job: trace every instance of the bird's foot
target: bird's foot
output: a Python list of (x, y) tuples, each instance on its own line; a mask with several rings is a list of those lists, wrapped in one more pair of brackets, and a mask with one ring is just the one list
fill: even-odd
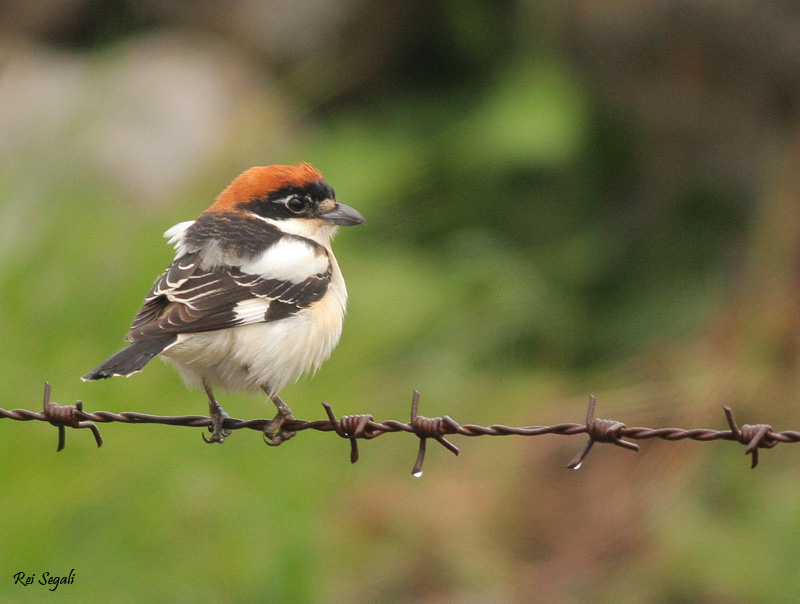
[(282, 427), (286, 421), (294, 418), (290, 409), (284, 403), (282, 406), (278, 406), (278, 412), (274, 419), (265, 427), (263, 432), (265, 442), (270, 446), (277, 446), (295, 436), (296, 432), (286, 430)]
[(205, 434), (202, 435), (203, 439), (206, 443), (221, 443), (230, 435), (232, 431), (223, 429), (225, 419), (230, 417), (218, 404), (215, 406), (210, 404), (210, 411), (211, 423), (208, 429), (211, 435), (208, 439)]

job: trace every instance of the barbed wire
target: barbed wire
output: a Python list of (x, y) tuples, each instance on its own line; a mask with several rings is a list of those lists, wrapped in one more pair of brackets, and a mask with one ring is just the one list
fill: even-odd
[[(769, 424), (745, 424), (738, 427), (731, 407), (723, 406), (729, 430), (701, 429), (630, 427), (619, 421), (595, 418), (596, 398), (590, 396), (585, 424), (563, 423), (547, 426), (514, 427), (497, 424), (487, 426), (460, 424), (448, 416), (429, 418), (418, 414), (420, 395), (415, 389), (412, 399), (411, 414), (409, 423), (393, 420), (376, 422), (371, 414), (345, 415), (338, 419), (329, 403), (322, 403), (328, 419), (310, 421), (294, 418), (285, 419), (278, 435), (272, 433), (273, 419), (243, 420), (229, 417), (224, 419), (223, 430), (249, 429), (262, 432), (268, 444), (278, 444), (304, 430), (333, 432), (350, 441), (350, 462), (355, 463), (359, 458), (358, 440), (371, 440), (386, 433), (409, 432), (419, 438), (418, 454), (411, 473), (421, 477), (428, 439), (433, 439), (457, 456), (460, 450), (445, 437), (453, 435), (474, 436), (538, 436), (548, 434), (569, 436), (587, 433), (589, 440), (566, 467), (578, 470), (595, 443), (608, 443), (634, 451), (639, 451), (639, 445), (631, 441), (657, 438), (669, 441), (688, 439), (698, 441), (727, 440), (745, 445), (745, 454), (751, 456), (751, 469), (759, 464), (759, 449), (770, 449), (781, 443), (800, 443), (800, 432), (791, 430), (775, 432)], [(58, 452), (65, 448), (66, 428), (90, 429), (99, 448), (104, 443), (96, 423), (158, 424), (212, 429), (212, 418), (203, 415), (163, 416), (132, 412), (84, 411), (82, 400), (72, 405), (61, 405), (50, 400), (52, 386), (45, 382), (43, 409), (37, 412), (24, 409), (0, 410), (0, 417), (17, 421), (47, 421), (58, 428)]]

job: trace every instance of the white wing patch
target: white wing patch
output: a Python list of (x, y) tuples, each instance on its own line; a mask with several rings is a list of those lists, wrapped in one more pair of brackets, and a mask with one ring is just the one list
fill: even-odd
[(251, 260), (242, 264), (240, 268), (243, 272), (253, 275), (258, 275), (266, 279), (273, 279), (295, 283), (299, 283), (314, 275), (327, 273), (329, 261), (326, 253), (321, 248), (301, 239), (290, 236), (284, 236), (268, 249)]
[(233, 311), (236, 322), (240, 324), (245, 324), (263, 322), (265, 316), (270, 306), (270, 300), (263, 298), (254, 298), (252, 299), (242, 300), (235, 305)]
[(164, 236), (168, 239), (168, 243), (174, 246), (177, 253), (176, 258), (183, 256), (188, 251), (183, 244), (183, 241), (186, 230), (194, 224), (195, 220), (190, 220), (179, 223), (165, 231)]

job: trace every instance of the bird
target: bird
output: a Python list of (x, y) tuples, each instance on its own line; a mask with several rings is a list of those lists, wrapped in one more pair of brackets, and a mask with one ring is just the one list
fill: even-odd
[(231, 433), (223, 429), (227, 415), (215, 397), (214, 389), (219, 387), (229, 391), (263, 391), (279, 411), (264, 431), (268, 444), (279, 444), (293, 435), (281, 428), (293, 413), (279, 395), (285, 386), (314, 371), (331, 355), (341, 336), (347, 300), (346, 284), (330, 243), (339, 226), (365, 225), (365, 219), (356, 209), (338, 201), (332, 188), (313, 165), (304, 162), (293, 165), (256, 166), (242, 172), (197, 219), (178, 223), (163, 234), (175, 248), (175, 259), (153, 284), (124, 339), (130, 343), (81, 378), (86, 381), (136, 374), (156, 355), (177, 369), (188, 386), (199, 386), (207, 395), (211, 420), (207, 442), (220, 443)]

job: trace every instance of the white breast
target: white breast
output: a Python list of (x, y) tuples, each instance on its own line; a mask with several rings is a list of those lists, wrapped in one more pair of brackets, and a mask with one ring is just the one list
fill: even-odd
[(245, 273), (262, 276), (266, 278), (299, 283), (313, 275), (325, 273), (328, 267), (328, 257), (324, 250), (306, 240), (290, 236), (285, 236), (265, 251), (251, 260), (243, 263), (240, 268)]

